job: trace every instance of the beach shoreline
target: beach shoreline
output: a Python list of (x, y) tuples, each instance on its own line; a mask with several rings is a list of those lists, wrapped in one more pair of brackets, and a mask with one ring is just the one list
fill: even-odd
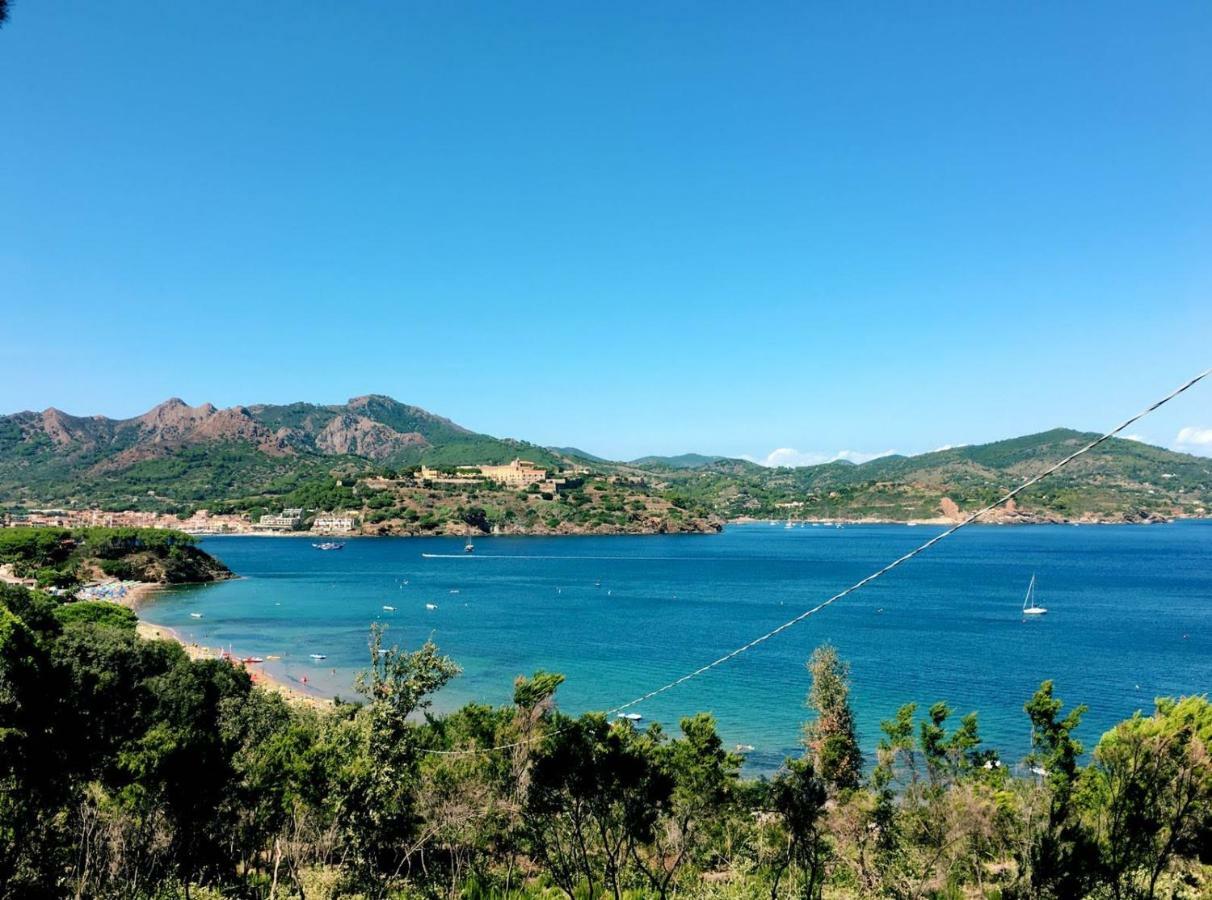
[(287, 701), (319, 709), (331, 707), (332, 702), (325, 698), (307, 693), (259, 668), (254, 664), (243, 663), (239, 660), (224, 656), (223, 648), (213, 648), (194, 641), (188, 641), (174, 629), (140, 617), (136, 627), (139, 637), (148, 640), (165, 640), (174, 641), (182, 647), (191, 660), (223, 659), (247, 671), (254, 685), (282, 696)]
[(224, 656), (222, 648), (213, 648), (187, 639), (173, 628), (151, 621), (140, 614), (167, 585), (157, 583), (136, 582), (130, 583), (125, 596), (115, 601), (139, 615), (136, 631), (141, 638), (152, 640), (172, 640), (182, 647), (191, 660), (216, 659), (226, 659), (233, 665), (245, 669), (255, 685), (280, 695), (289, 702), (320, 708), (331, 706), (331, 701), (319, 696), (308, 693), (258, 667)]

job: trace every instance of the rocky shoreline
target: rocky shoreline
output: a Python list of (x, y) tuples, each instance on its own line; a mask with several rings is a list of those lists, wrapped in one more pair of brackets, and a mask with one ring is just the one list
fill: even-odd
[(541, 524), (529, 527), (510, 525), (487, 531), (449, 521), (439, 530), (427, 530), (390, 522), (365, 527), (360, 534), (367, 536), (421, 537), (443, 536), (473, 538), (496, 536), (603, 536), (683, 534), (715, 534), (720, 532), (726, 523), (721, 519), (694, 519), (683, 522), (669, 521), (658, 521), (625, 525), (606, 524), (586, 526), (564, 521), (554, 528)]

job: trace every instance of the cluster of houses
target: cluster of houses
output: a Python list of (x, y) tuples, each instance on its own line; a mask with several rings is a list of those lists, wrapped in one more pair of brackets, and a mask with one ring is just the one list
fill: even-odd
[[(261, 516), (258, 522), (253, 525), (253, 530), (267, 532), (281, 532), (301, 530), (305, 516), (303, 508), (288, 508), (277, 514), (266, 514)], [(310, 530), (317, 533), (332, 534), (348, 534), (354, 531), (357, 523), (353, 515), (322, 514), (315, 517), (312, 521)]]
[(206, 510), (199, 510), (184, 520), (173, 514), (142, 511), (120, 511), (56, 509), (27, 509), (29, 510), (0, 512), (0, 525), (12, 527), (30, 526), (37, 527), (128, 527), (174, 529), (200, 535), (237, 533), (248, 529), (243, 517), (236, 515), (212, 515)]

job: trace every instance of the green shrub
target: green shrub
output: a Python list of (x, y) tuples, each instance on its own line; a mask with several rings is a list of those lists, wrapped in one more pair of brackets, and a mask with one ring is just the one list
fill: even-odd
[(135, 632), (138, 619), (136, 614), (128, 608), (106, 601), (80, 601), (61, 605), (55, 609), (55, 616), (62, 625), (80, 624), (93, 626), (118, 628), (124, 631)]

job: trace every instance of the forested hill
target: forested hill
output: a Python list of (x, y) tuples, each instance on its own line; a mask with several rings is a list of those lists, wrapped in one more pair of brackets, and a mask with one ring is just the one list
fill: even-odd
[(232, 573), (224, 564), (196, 546), (195, 538), (177, 531), (160, 529), (90, 527), (73, 529), (16, 527), (0, 530), (0, 573), (34, 582), (39, 586), (67, 589), (96, 578), (106, 577), (146, 583), (171, 584), (212, 582), (232, 577)]
[[(0, 416), (0, 506), (58, 506), (181, 511), (227, 503), (229, 509), (272, 508), (277, 500), (308, 504), (314, 489), (343, 483), (347, 488), (372, 475), (397, 473), (421, 463), (443, 466), (501, 463), (520, 457), (549, 468), (587, 467), (598, 479), (609, 479), (618, 504), (643, 505), (644, 529), (665, 527), (653, 504), (693, 511), (698, 517), (821, 518), (912, 520), (959, 514), (988, 502), (1095, 437), (1064, 428), (982, 445), (956, 447), (911, 457), (888, 456), (857, 465), (843, 461), (798, 468), (768, 468), (743, 460), (695, 453), (614, 463), (574, 448), (552, 448), (476, 433), (443, 417), (381, 395), (367, 395), (335, 406), (306, 403), (219, 408), (171, 399), (140, 416), (127, 419), (73, 416), (54, 409)], [(1133, 441), (1113, 439), (1020, 498), (1017, 505), (999, 513), (1002, 520), (1138, 521), (1161, 517), (1204, 515), (1212, 506), (1212, 461)], [(355, 511), (365, 497), (356, 489), (341, 501)], [(561, 498), (544, 515), (556, 529)], [(614, 525), (625, 530), (641, 526), (620, 521)]]
[(478, 434), (440, 416), (380, 395), (367, 395), (336, 406), (301, 403), (217, 408), (210, 404), (192, 407), (175, 397), (136, 417), (125, 419), (73, 416), (53, 408), (40, 412), (23, 412), (0, 417), (0, 502), (58, 504), (120, 508), (164, 505), (155, 501), (195, 504), (264, 492), (272, 493), (339, 473), (355, 474), (374, 468), (399, 468), (423, 462), (434, 466), (506, 462), (519, 456), (543, 465), (559, 465), (561, 455), (524, 442)]
[[(842, 461), (798, 468), (768, 468), (738, 459), (718, 459), (692, 468), (650, 464), (641, 468), (668, 481), (669, 487), (689, 500), (702, 500), (721, 516), (906, 520), (934, 518), (949, 512), (970, 511), (987, 503), (1093, 440), (1098, 435), (1066, 429), (1054, 430), (987, 444), (949, 448), (916, 456), (886, 456), (860, 464)], [(1140, 521), (1161, 517), (1206, 515), (1212, 508), (1212, 460), (1129, 440), (1111, 439), (1018, 498), (1018, 502), (993, 517), (1002, 521), (1035, 520)]]

